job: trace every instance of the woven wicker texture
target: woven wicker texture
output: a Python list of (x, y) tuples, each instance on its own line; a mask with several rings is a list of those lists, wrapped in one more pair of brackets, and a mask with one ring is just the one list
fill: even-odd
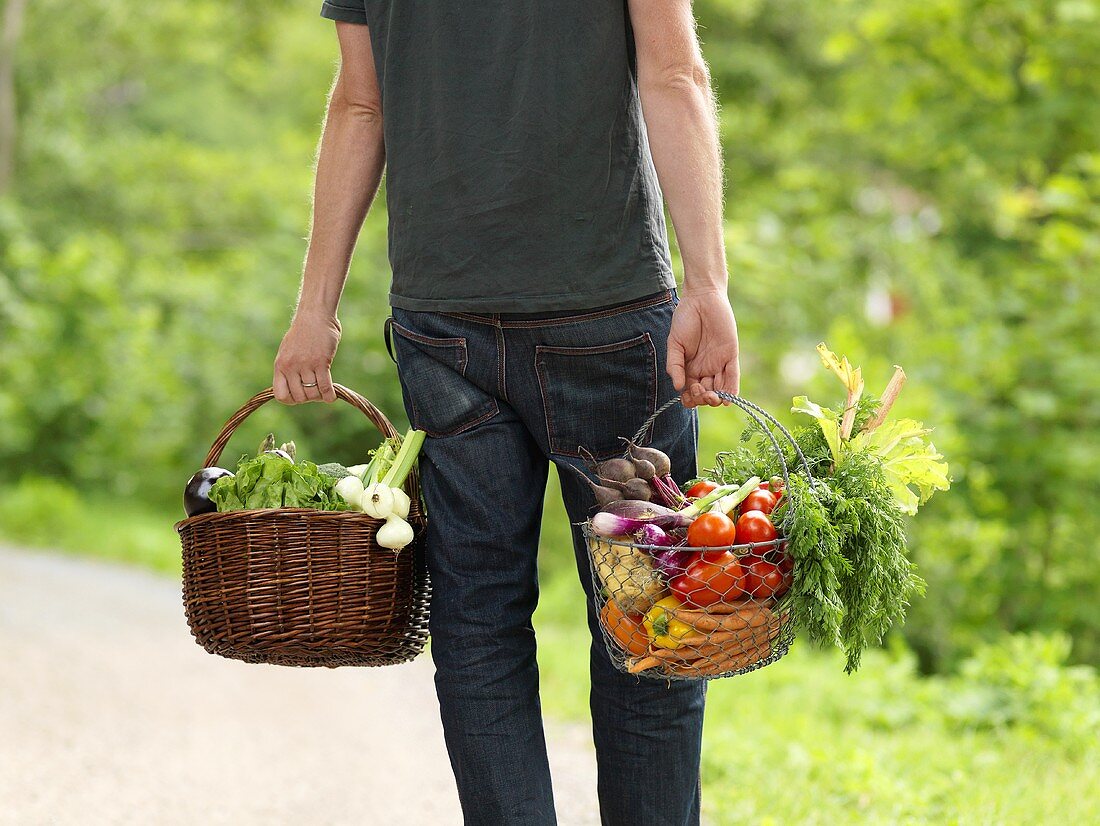
[[(404, 486), (412, 502), (408, 520), (415, 531), (415, 540), (398, 553), (378, 546), (373, 539), (382, 522), (363, 513), (284, 508), (201, 514), (177, 523), (183, 549), (183, 599), (188, 622), (197, 641), (210, 653), (248, 662), (295, 666), (382, 666), (410, 661), (422, 651), (427, 639), (430, 586), (422, 548), (425, 520), (421, 507), (418, 479), (414, 471)], [(274, 395), (270, 387), (250, 399), (226, 423), (206, 457), (204, 466), (214, 466), (237, 426)], [(365, 414), (385, 438), (398, 435), (389, 420), (365, 398), (343, 386), (335, 385), (337, 396)]]
[[(796, 635), (783, 599), (790, 585), (791, 567), (782, 536), (772, 541), (701, 549), (675, 548), (684, 551), (703, 551), (716, 565), (698, 578), (680, 571), (679, 589), (690, 594), (693, 601), (680, 601), (669, 588), (673, 578), (654, 562), (654, 556), (670, 548), (637, 544), (629, 537), (599, 537), (587, 522), (580, 527), (586, 539), (600, 628), (613, 665), (623, 672), (664, 680), (696, 680), (735, 676), (759, 669), (785, 656)], [(784, 481), (789, 481), (789, 473), (802, 472), (813, 483), (808, 465), (790, 433), (769, 414), (745, 399), (720, 392), (719, 396), (742, 409), (767, 435), (778, 456)], [(799, 468), (789, 469), (772, 427), (792, 446)], [(676, 397), (662, 406), (640, 427), (634, 441), (649, 428), (660, 414), (680, 401)], [(732, 566), (726, 553), (735, 556), (738, 564)]]

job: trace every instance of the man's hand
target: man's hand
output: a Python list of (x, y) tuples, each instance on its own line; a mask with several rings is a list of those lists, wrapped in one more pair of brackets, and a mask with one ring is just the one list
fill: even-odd
[(285, 404), (297, 404), (312, 401), (334, 402), (336, 397), (332, 382), (330, 370), (341, 336), (340, 322), (333, 316), (297, 314), (282, 341), (274, 365), (273, 385), (275, 398)]
[(710, 291), (684, 294), (674, 313), (668, 340), (667, 371), (685, 406), (692, 407), (703, 404), (714, 406), (725, 404), (714, 391), (719, 390), (736, 395), (739, 391), (740, 372), (737, 329), (733, 312), (725, 292)]

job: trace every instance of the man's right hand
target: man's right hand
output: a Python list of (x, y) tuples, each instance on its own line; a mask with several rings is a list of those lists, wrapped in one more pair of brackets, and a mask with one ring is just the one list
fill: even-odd
[(735, 318), (725, 289), (692, 293), (685, 285), (684, 293), (673, 315), (668, 342), (667, 371), (686, 408), (701, 405), (719, 406), (726, 403), (714, 391), (722, 391), (735, 395), (739, 392), (740, 373), (738, 336)]
[(297, 314), (282, 341), (274, 365), (273, 385), (275, 398), (285, 404), (298, 404), (313, 401), (335, 402), (336, 396), (332, 382), (330, 370), (341, 336), (341, 328), (338, 320), (335, 316)]

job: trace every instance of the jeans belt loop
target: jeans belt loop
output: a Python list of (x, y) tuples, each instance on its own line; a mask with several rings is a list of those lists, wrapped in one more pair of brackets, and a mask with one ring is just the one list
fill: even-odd
[(388, 353), (391, 359), (396, 366), (397, 362), (394, 352), (392, 340), (392, 326), (394, 322), (392, 315), (386, 318), (384, 325), (384, 342)]

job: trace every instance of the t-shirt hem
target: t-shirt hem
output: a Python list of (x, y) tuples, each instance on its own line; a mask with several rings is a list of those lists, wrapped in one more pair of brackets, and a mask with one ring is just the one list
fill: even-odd
[(324, 0), (320, 13), (322, 17), (335, 21), (364, 24), (368, 22), (366, 17), (365, 10), (361, 7), (357, 9), (343, 6)]
[(575, 292), (537, 295), (523, 297), (507, 296), (472, 298), (427, 299), (400, 295), (391, 291), (389, 295), (389, 302), (392, 307), (412, 311), (443, 312), (480, 312), (499, 313), (512, 312), (545, 312), (563, 310), (588, 310), (644, 297), (659, 292), (676, 288), (676, 282), (671, 272), (657, 272), (652, 277), (635, 281), (612, 290), (606, 289), (582, 293)]

